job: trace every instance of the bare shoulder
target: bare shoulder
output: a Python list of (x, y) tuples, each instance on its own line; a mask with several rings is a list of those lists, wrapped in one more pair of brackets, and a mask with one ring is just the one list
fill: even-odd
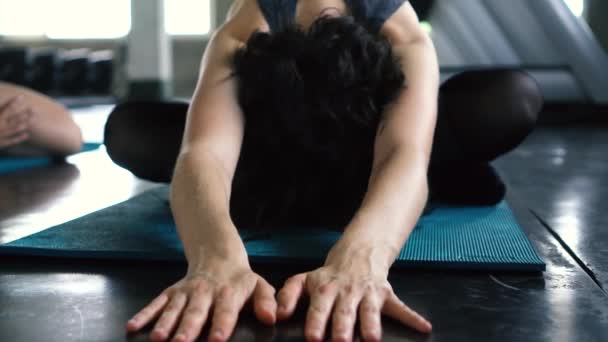
[(426, 39), (428, 37), (420, 26), (418, 17), (410, 3), (407, 0), (384, 24), (380, 31), (380, 34), (386, 37), (393, 45), (404, 44), (421, 39)]
[(254, 31), (269, 31), (269, 26), (260, 8), (257, 0), (234, 0), (227, 15), (225, 22), (217, 30), (226, 33), (240, 41), (245, 42)]

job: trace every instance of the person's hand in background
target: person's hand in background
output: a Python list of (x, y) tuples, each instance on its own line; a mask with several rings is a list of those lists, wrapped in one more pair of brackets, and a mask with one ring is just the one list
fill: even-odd
[(61, 157), (80, 152), (82, 148), (82, 134), (80, 128), (73, 119), (69, 110), (56, 100), (34, 90), (21, 86), (0, 81), (0, 150), (3, 154), (17, 156), (51, 156)]
[(29, 136), (29, 124), (32, 113), (30, 107), (26, 102), (23, 96), (13, 96), (6, 98), (0, 98), (0, 150), (15, 146), (28, 140)]

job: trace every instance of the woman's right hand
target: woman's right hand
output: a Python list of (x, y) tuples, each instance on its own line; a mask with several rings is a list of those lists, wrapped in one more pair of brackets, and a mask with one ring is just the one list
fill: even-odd
[(11, 147), (27, 140), (29, 136), (28, 134), (29, 126), (29, 120), (31, 116), (31, 112), (29, 107), (22, 96), (16, 96), (5, 100), (0, 100), (0, 149)]
[(149, 304), (135, 315), (127, 324), (127, 331), (132, 332), (137, 331), (152, 320), (158, 318), (155, 326), (150, 335), (151, 341), (165, 341), (176, 331), (172, 340), (176, 342), (193, 341), (197, 339), (207, 321), (211, 321), (211, 329), (209, 335), (209, 341), (226, 341), (232, 334), (240, 312), (244, 305), (249, 299), (253, 300), (255, 314), (260, 321), (271, 326), (276, 320), (276, 310), (275, 289), (264, 279), (252, 271), (248, 264), (223, 261), (215, 263), (207, 263), (207, 267), (195, 271), (189, 270), (185, 277), (165, 290)]

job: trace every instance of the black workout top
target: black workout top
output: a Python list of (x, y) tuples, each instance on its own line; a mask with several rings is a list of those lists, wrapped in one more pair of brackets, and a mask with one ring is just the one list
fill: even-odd
[[(345, 0), (346, 4), (355, 18), (362, 20), (373, 33), (378, 33), (387, 19), (388, 19), (408, 0)], [(296, 11), (297, 0), (258, 0), (259, 5), (267, 21), (271, 31), (275, 31), (281, 28), (285, 23), (293, 23)]]

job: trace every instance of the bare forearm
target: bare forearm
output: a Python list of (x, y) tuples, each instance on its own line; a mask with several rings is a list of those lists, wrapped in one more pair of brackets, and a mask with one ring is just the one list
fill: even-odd
[(76, 153), (80, 151), (82, 147), (82, 136), (79, 128), (71, 118), (66, 110), (60, 118), (47, 115), (50, 112), (39, 112), (38, 118), (34, 115), (30, 128), (30, 140), (25, 144), (33, 151), (32, 153), (37, 154), (36, 151), (40, 154), (47, 154), (63, 156)]
[(378, 258), (379, 262), (390, 266), (413, 229), (423, 210), (428, 197), (427, 172), (437, 112), (438, 70), (436, 55), (431, 42), (426, 39), (394, 47), (396, 51), (403, 59), (403, 70), (407, 76), (407, 86), (397, 100), (385, 112), (386, 118), (378, 132), (375, 145), (373, 170), (368, 187), (368, 191), (361, 207), (345, 231), (341, 240), (332, 250), (332, 254), (342, 254), (347, 259), (357, 250), (368, 250)]
[(210, 256), (236, 259), (245, 262), (247, 258), (244, 246), (230, 217), (229, 208), (229, 199), (231, 179), (211, 153), (205, 152), (200, 149), (182, 154), (178, 160), (173, 181), (171, 187), (171, 206), (175, 219), (179, 235), (181, 239), (190, 268), (203, 267), (205, 262)]
[(370, 180), (367, 193), (360, 208), (344, 232), (342, 237), (332, 251), (344, 254), (370, 253), (388, 268), (393, 262), (416, 224), (424, 209), (428, 196), (428, 190), (426, 168), (423, 155), (405, 151), (395, 150), (392, 155), (387, 158), (373, 170)]

